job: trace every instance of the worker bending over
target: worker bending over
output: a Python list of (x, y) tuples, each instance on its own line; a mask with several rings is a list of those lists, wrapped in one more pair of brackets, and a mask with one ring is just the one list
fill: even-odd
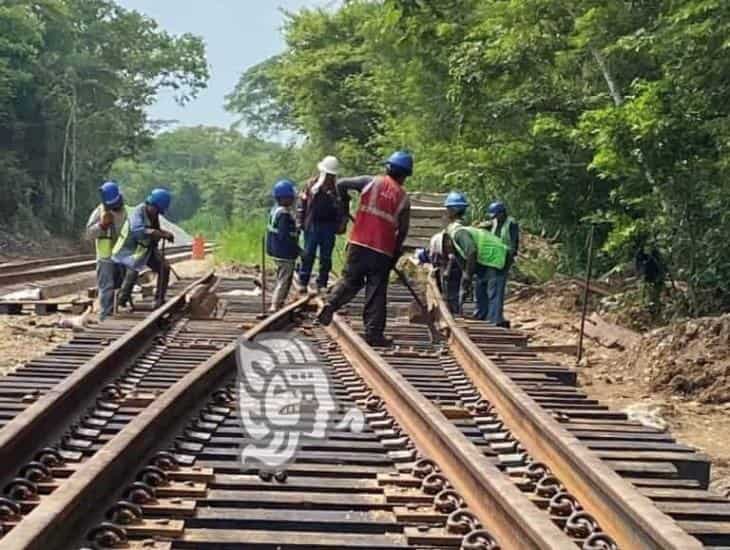
[(338, 232), (344, 232), (346, 219), (336, 187), (336, 179), (339, 168), (339, 161), (333, 156), (327, 156), (318, 165), (319, 174), (308, 183), (301, 195), (297, 211), (299, 227), (303, 230), (304, 246), (298, 280), (300, 291), (306, 293), (310, 280), (314, 262), (319, 250), (319, 271), (316, 283), (318, 292), (326, 289), (332, 267), (332, 255)]
[(393, 341), (384, 336), (386, 321), (387, 291), (390, 271), (395, 265), (402, 253), (402, 247), (408, 233), (410, 220), (410, 202), (404, 187), (405, 180), (413, 174), (413, 157), (408, 153), (400, 151), (393, 154), (386, 163), (385, 175), (340, 179), (336, 185), (348, 212), (349, 201), (348, 190), (355, 190), (361, 194), (359, 207), (349, 241), (346, 263), (342, 276), (318, 317), (320, 324), (329, 325), (335, 312), (354, 298), (364, 285), (366, 291), (363, 318), (366, 342), (373, 346), (390, 346)]
[(112, 314), (114, 309), (114, 292), (121, 286), (124, 276), (124, 267), (112, 262), (112, 252), (127, 219), (127, 210), (124, 204), (123, 196), (116, 182), (110, 181), (103, 184), (99, 189), (101, 197), (101, 202), (90, 215), (86, 228), (87, 238), (95, 240), (97, 267), (97, 285), (100, 304), (99, 320), (104, 320)]
[(152, 190), (147, 199), (132, 210), (122, 228), (120, 236), (113, 250), (113, 261), (127, 269), (119, 296), (118, 307), (133, 307), (131, 295), (141, 270), (146, 266), (156, 273), (158, 278), (155, 299), (155, 308), (159, 308), (164, 302), (169, 280), (170, 266), (162, 256), (158, 244), (160, 240), (174, 242), (174, 236), (171, 232), (161, 229), (159, 217), (169, 209), (172, 198), (170, 191), (163, 188), (157, 188)]
[(454, 194), (446, 209), (449, 224), (446, 230), (446, 249), (452, 251), (463, 273), (461, 283), (461, 304), (466, 297), (471, 295), (474, 289), (474, 281), (476, 277), (476, 299), (477, 305), (474, 316), (480, 320), (496, 321), (489, 317), (490, 308), (488, 292), (489, 281), (495, 277), (496, 271), (504, 268), (507, 255), (507, 247), (501, 239), (484, 229), (464, 225), (463, 220), (468, 206), (468, 202), (463, 194)]
[(496, 269), (490, 281), (488, 290), (490, 309), (488, 316), (490, 321), (501, 327), (509, 327), (510, 323), (504, 319), (504, 305), (508, 275), (518, 253), (520, 233), (518, 223), (508, 215), (505, 204), (499, 200), (489, 205), (488, 214), (492, 221), (492, 233), (500, 238), (507, 247), (507, 255), (504, 269)]
[(276, 273), (276, 282), (269, 311), (274, 312), (280, 309), (285, 303), (289, 293), (295, 268), (295, 263), (301, 252), (298, 242), (299, 233), (295, 222), (293, 205), (296, 197), (295, 185), (290, 180), (282, 180), (274, 185), (273, 194), (276, 204), (270, 211), (267, 229), (266, 242), (267, 254), (273, 258), (277, 268)]
[(428, 249), (417, 250), (416, 257), (420, 264), (431, 264), (441, 294), (445, 296), (450, 312), (454, 314), (461, 314), (461, 305), (460, 294), (462, 271), (452, 252), (447, 251), (444, 246), (445, 230), (432, 236)]

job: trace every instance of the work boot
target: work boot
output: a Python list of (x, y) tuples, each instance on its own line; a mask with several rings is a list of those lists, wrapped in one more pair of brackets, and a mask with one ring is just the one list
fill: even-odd
[(500, 328), (510, 329), (511, 327), (511, 323), (509, 320), (505, 320), (495, 325)]
[(317, 316), (317, 320), (321, 326), (329, 326), (332, 321), (334, 313), (334, 309), (327, 303), (320, 311)]
[(366, 343), (372, 347), (392, 347), (394, 342), (392, 338), (386, 337), (382, 334), (377, 336), (366, 336)]

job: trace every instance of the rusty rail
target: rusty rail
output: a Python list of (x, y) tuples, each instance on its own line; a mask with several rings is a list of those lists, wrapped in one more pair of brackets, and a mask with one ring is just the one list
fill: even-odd
[(543, 409), (492, 362), (476, 345), (454, 319), (440, 293), (435, 280), (431, 276), (428, 287), (429, 302), (435, 309), (439, 319), (449, 330), (449, 347), (460, 366), (504, 420), (505, 424), (530, 454), (548, 466), (572, 494), (576, 496), (586, 510), (596, 518), (606, 533), (613, 537), (620, 548), (689, 550), (702, 548), (699, 541), (682, 530), (675, 521), (657, 509), (650, 501), (608, 467)]
[[(174, 423), (198, 402), (227, 375), (235, 371), (235, 353), (238, 342), (227, 346), (191, 371), (171, 387), (136, 417), (106, 445), (68, 478), (66, 482), (43, 501), (2, 539), (2, 548), (25, 550), (48, 550), (54, 548), (66, 548), (67, 540), (66, 535), (72, 532), (88, 513), (88, 504), (107, 496), (109, 487), (117, 487), (128, 473), (128, 466), (137, 458), (146, 454), (159, 443), (160, 434), (166, 434)], [(263, 320), (244, 334), (244, 338), (252, 340), (259, 334), (273, 327), (306, 305), (311, 297), (305, 296)]]
[(335, 315), (333, 322), (327, 329), (328, 334), (339, 344), (345, 356), (358, 373), (386, 404), (390, 413), (407, 432), (418, 448), (435, 461), (485, 527), (497, 538), (504, 549), (570, 549), (576, 547), (571, 539), (564, 534), (511, 483), (440, 411), (377, 353), (339, 316)]
[[(55, 261), (49, 260), (40, 260), (36, 263), (32, 261), (28, 263), (29, 269), (20, 269), (24, 264), (12, 266), (0, 271), (0, 287), (30, 282), (31, 281), (46, 280), (64, 276), (94, 271), (96, 267), (96, 261), (93, 256), (86, 257), (74, 257), (72, 262), (57, 263), (65, 258), (59, 258)], [(190, 246), (180, 246), (168, 250), (167, 261), (174, 263), (190, 259), (192, 252)], [(213, 245), (208, 245), (207, 250), (211, 250)]]
[(59, 419), (67, 418), (91, 396), (96, 395), (98, 389), (108, 379), (122, 370), (124, 366), (138, 354), (143, 343), (155, 335), (159, 329), (159, 323), (172, 314), (184, 307), (187, 294), (196, 286), (212, 282), (215, 274), (211, 271), (187, 286), (183, 292), (149, 315), (121, 338), (99, 353), (61, 382), (45, 395), (19, 414), (0, 430), (0, 462), (3, 466), (3, 476), (16, 471), (29, 457), (43, 439), (53, 436)]

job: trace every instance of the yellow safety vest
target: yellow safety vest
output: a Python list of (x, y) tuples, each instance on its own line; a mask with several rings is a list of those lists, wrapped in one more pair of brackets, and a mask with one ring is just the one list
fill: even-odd
[(498, 269), (503, 269), (506, 263), (508, 250), (508, 246), (498, 237), (486, 230), (470, 226), (465, 226), (459, 222), (454, 222), (448, 226), (447, 233), (451, 239), (454, 247), (461, 257), (465, 259), (465, 253), (459, 245), (455, 237), (459, 231), (464, 230), (470, 234), (475, 244), (477, 251), (477, 263), (481, 265)]
[[(97, 261), (100, 260), (110, 259), (114, 249), (119, 239), (120, 235), (114, 236), (113, 231), (113, 226), (111, 226), (95, 239), (96, 255)], [(130, 208), (125, 206), (124, 213), (124, 217), (122, 225), (126, 225), (128, 215), (130, 211)], [(103, 204), (101, 204), (97, 207), (100, 219), (106, 209)]]
[(515, 243), (512, 242), (511, 231), (512, 224), (517, 223), (512, 217), (508, 217), (503, 223), (500, 231), (498, 232), (497, 228), (497, 224), (493, 225), (492, 233), (496, 235), (501, 238), (503, 242), (507, 245), (510, 253), (514, 254)]
[[(130, 218), (133, 208), (126, 210), (126, 216), (120, 232), (112, 251), (112, 255), (117, 255), (124, 247), (124, 245), (129, 236), (130, 230)], [(147, 253), (150, 247), (138, 242), (133, 253), (132, 252), (132, 257), (135, 262), (139, 262)]]

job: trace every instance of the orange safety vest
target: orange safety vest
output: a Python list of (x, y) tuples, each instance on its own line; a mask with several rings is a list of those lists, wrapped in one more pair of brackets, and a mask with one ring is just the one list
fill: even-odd
[(369, 248), (392, 257), (395, 251), (398, 227), (398, 218), (407, 201), (407, 195), (401, 185), (389, 176), (377, 176), (362, 191), (359, 207), (349, 242), (361, 246)]

